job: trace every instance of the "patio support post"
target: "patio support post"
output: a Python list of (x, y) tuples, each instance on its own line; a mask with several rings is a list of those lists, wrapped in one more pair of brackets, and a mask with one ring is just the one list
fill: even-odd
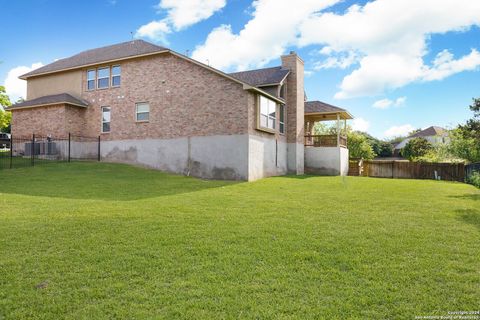
[(347, 119), (344, 119), (344, 128), (345, 142), (346, 146), (345, 146), (346, 148), (348, 144), (347, 141), (348, 132), (347, 127)]
[(340, 145), (340, 129), (341, 131), (340, 124), (340, 115), (341, 114), (337, 113), (337, 147), (341, 146)]

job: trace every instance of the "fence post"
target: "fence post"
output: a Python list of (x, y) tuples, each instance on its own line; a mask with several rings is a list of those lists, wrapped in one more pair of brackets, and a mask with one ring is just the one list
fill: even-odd
[(10, 135), (10, 169), (12, 169), (13, 159), (13, 135)]
[(35, 134), (32, 134), (32, 138), (31, 151), (31, 163), (33, 167), (34, 165), (34, 161), (35, 145)]
[(72, 161), (71, 160), (71, 134), (69, 131), (68, 138), (68, 162)]
[(101, 149), (100, 150), (101, 146), (100, 148), (101, 141), (101, 137), (99, 134), (98, 139), (98, 161), (101, 161), (101, 153), (100, 155)]

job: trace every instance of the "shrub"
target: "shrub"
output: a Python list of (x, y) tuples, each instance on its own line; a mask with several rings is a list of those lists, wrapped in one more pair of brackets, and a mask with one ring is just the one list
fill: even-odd
[(406, 145), (401, 151), (401, 155), (411, 161), (424, 156), (430, 152), (434, 149), (433, 145), (425, 139), (420, 137), (418, 137), (410, 140)]
[(479, 188), (480, 188), (480, 172), (476, 171), (471, 175), (467, 181), (469, 183)]
[(376, 155), (372, 147), (368, 142), (366, 137), (362, 134), (358, 132), (349, 132), (348, 137), (348, 141), (349, 157), (352, 159), (358, 159), (362, 158), (368, 160), (373, 159)]

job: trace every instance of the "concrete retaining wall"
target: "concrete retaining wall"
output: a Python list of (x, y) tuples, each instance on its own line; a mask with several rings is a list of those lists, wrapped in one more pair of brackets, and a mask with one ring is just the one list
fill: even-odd
[(287, 174), (287, 143), (273, 139), (270, 139), (253, 135), (250, 135), (249, 140), (248, 169), (249, 173), (248, 180), (251, 181), (256, 180), (264, 177), (282, 175)]
[(349, 154), (348, 149), (340, 147), (305, 147), (305, 170), (307, 173), (323, 175), (347, 175), (348, 171), (348, 164)]
[(139, 164), (164, 171), (210, 179), (243, 180), (248, 180), (248, 165), (247, 161), (248, 143), (248, 135), (228, 135), (224, 136), (188, 137), (182, 138), (164, 139), (125, 140), (103, 141), (101, 145), (101, 152), (102, 160), (106, 161)]
[(211, 179), (234, 180), (246, 180), (251, 181), (270, 176), (283, 175), (287, 173), (287, 143), (254, 135), (223, 135), (219, 136), (191, 137), (169, 139), (122, 140), (110, 141), (101, 141), (101, 156), (103, 161), (137, 164), (169, 172)]

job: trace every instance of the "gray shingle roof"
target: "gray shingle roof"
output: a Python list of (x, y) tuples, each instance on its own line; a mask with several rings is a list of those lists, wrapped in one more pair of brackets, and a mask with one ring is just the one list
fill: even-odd
[(348, 110), (334, 106), (320, 101), (306, 101), (304, 105), (305, 111), (304, 109), (305, 114), (310, 113), (315, 113), (330, 112), (334, 113), (335, 112), (345, 112)]
[(58, 60), (52, 63), (32, 71), (21, 76), (20, 78), (24, 79), (36, 75), (70, 69), (115, 60), (164, 51), (169, 49), (141, 40), (134, 40), (132, 41), (84, 51), (71, 57)]
[(267, 68), (231, 73), (229, 75), (239, 80), (247, 83), (253, 86), (259, 86), (271, 84), (278, 84), (288, 75), (289, 71), (288, 69), (285, 69), (280, 66), (275, 67)]
[(432, 136), (443, 135), (446, 131), (444, 128), (436, 126), (431, 126), (414, 134), (409, 137), (423, 137)]
[(66, 93), (51, 95), (45, 96), (15, 104), (9, 107), (8, 110), (20, 108), (40, 106), (46, 105), (57, 104), (61, 104), (63, 103), (70, 104), (82, 107), (87, 107), (88, 103), (81, 99), (76, 98)]

